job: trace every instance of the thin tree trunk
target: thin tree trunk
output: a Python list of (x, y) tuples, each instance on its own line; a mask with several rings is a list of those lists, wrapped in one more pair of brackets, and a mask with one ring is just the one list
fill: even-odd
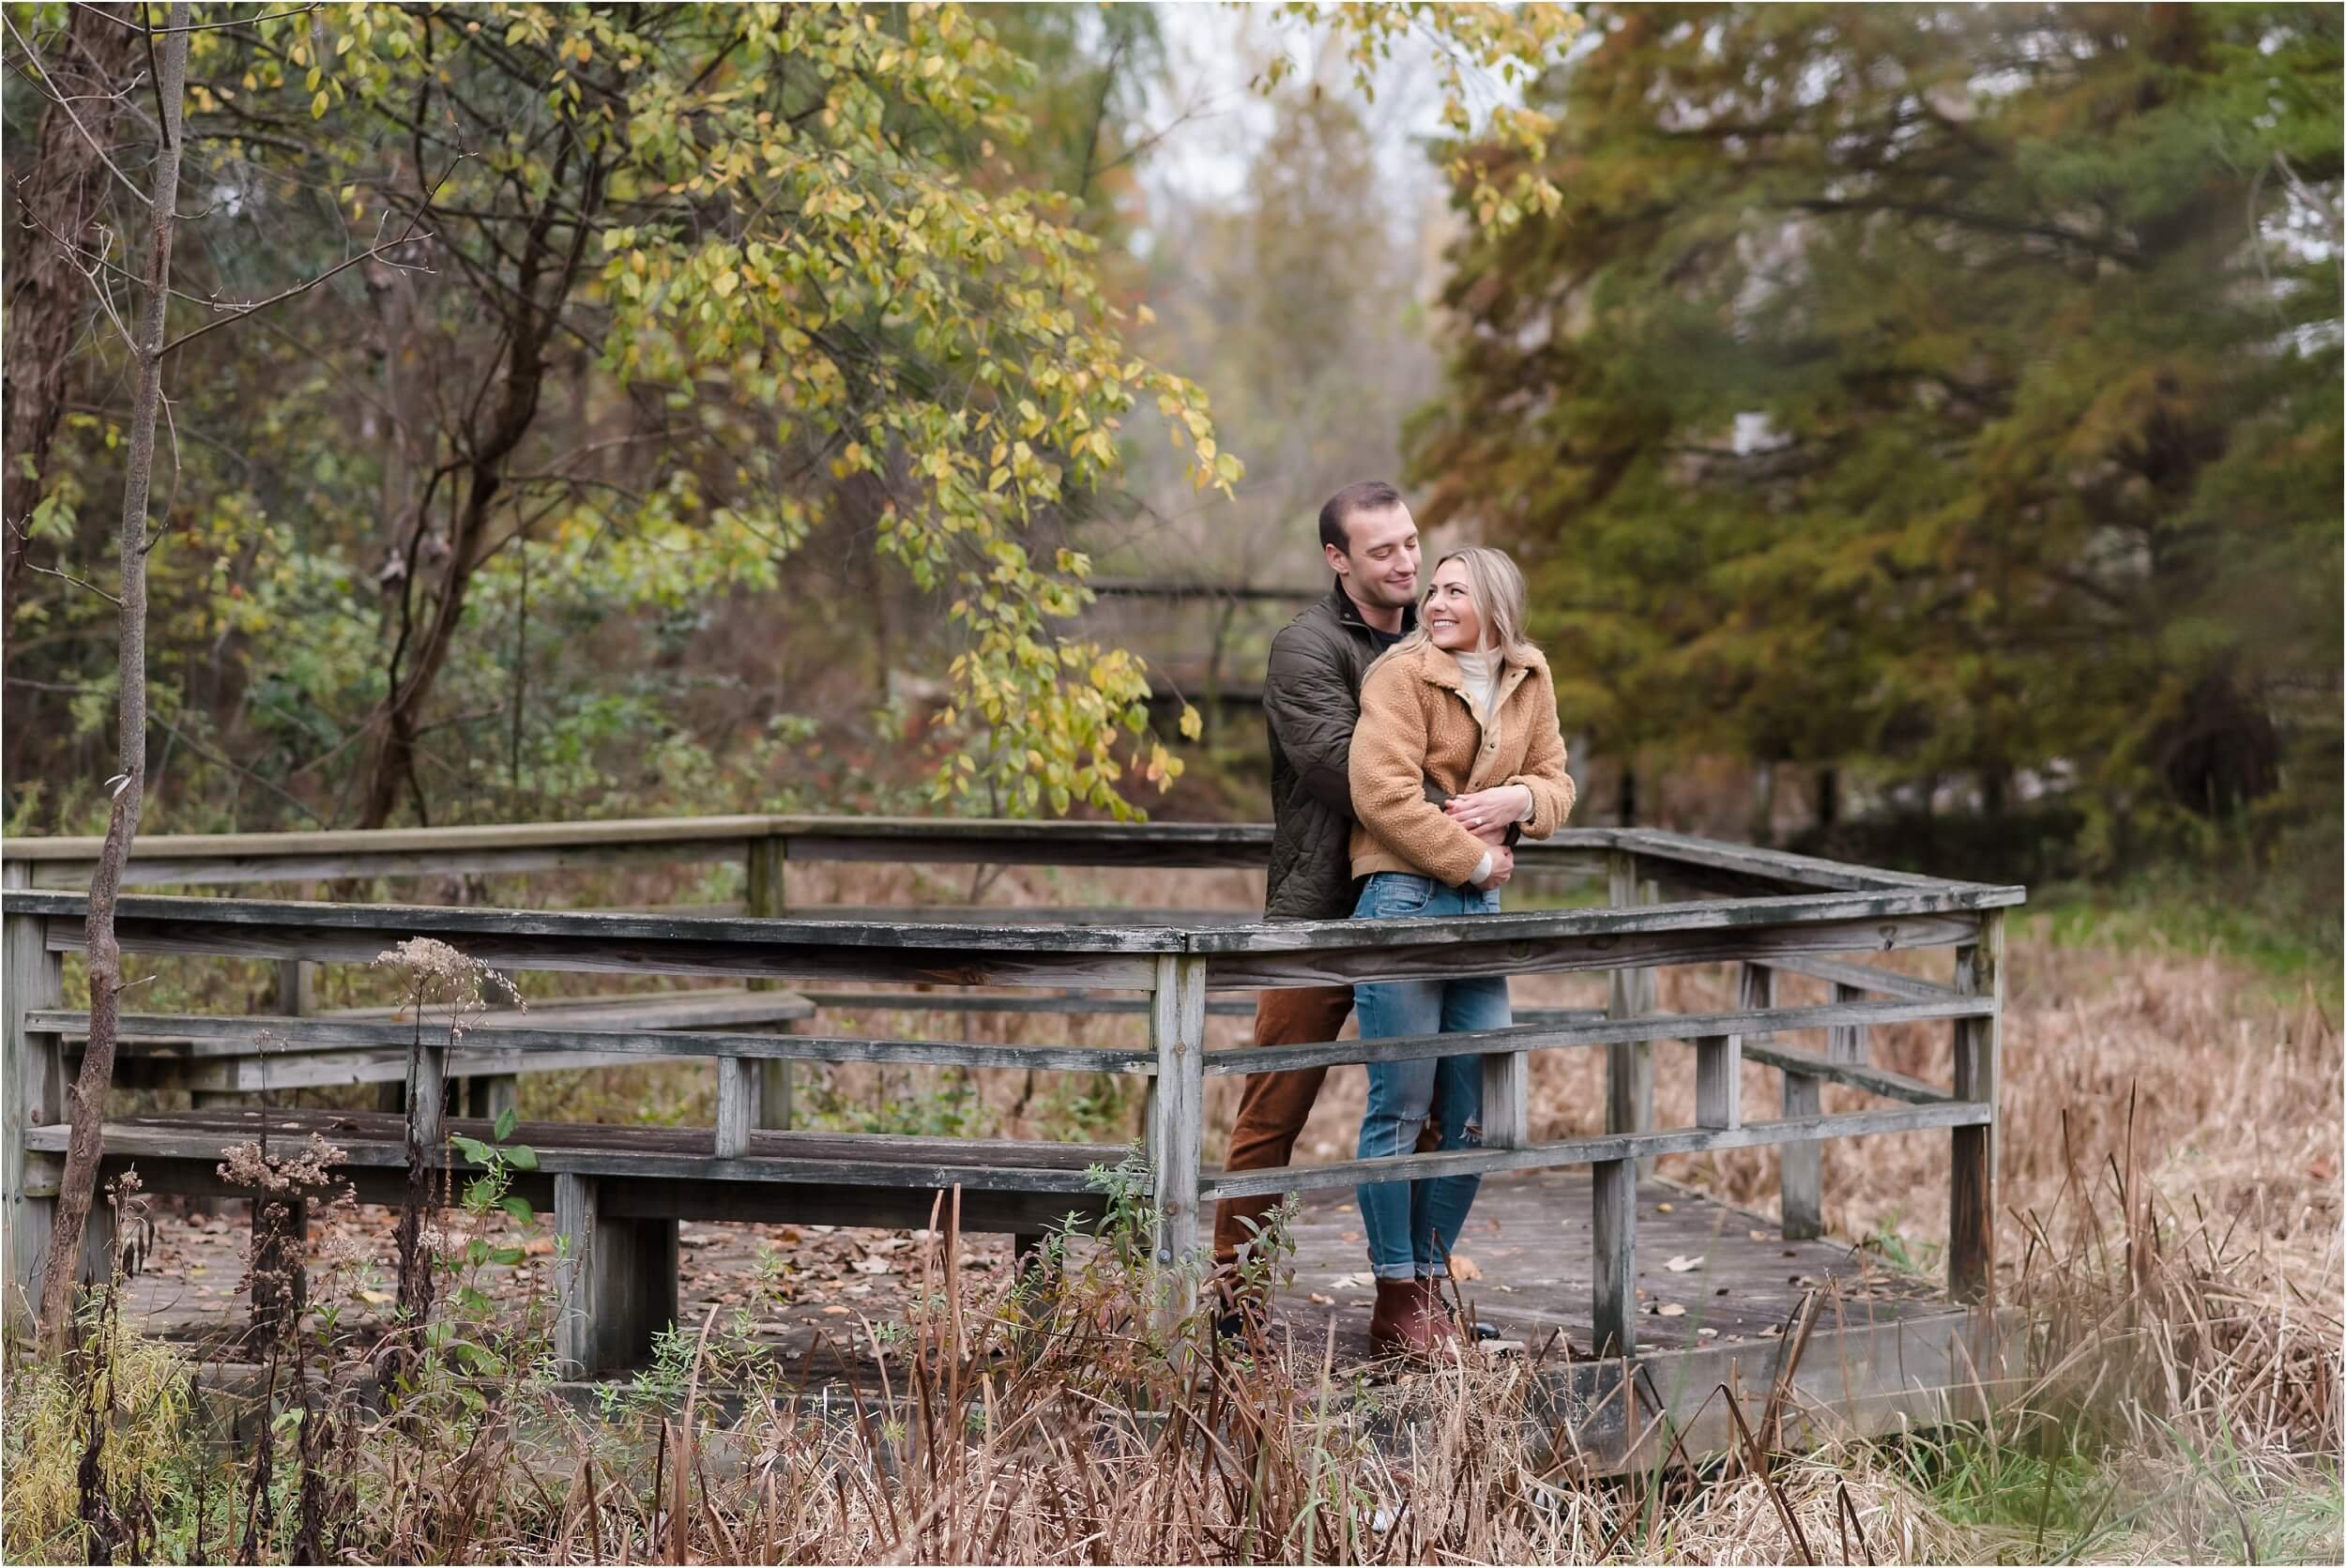
[[(449, 656), (465, 615), (470, 580), (495, 551), (490, 525), (496, 500), (504, 490), (504, 464), (529, 433), (537, 414), (547, 369), (547, 350), (561, 312), (581, 271), (591, 226), (574, 220), (567, 250), (554, 244), (557, 205), (551, 194), (531, 226), (516, 268), (498, 401), (483, 427), (453, 444), (466, 453), (463, 500), (450, 508), (450, 534), (445, 571), (411, 662), (404, 630), (397, 632), (389, 667), (390, 690), (382, 713), (383, 736), (369, 767), (359, 827), (372, 830), (388, 824), (404, 791), (411, 795), (420, 814), (423, 803), (414, 777), (422, 716)], [(592, 158), (573, 185), (571, 168), (577, 147), (566, 140), (554, 163), (551, 190), (571, 192), (582, 212), (599, 211), (604, 165)], [(411, 576), (401, 581), (403, 629), (421, 589)], [(419, 534), (426, 521), (419, 514), (414, 526)]]
[(146, 722), (145, 645), (149, 488), (154, 462), (172, 253), (183, 143), (181, 132), (188, 44), (188, 3), (175, 0), (160, 48), (159, 85), (163, 119), (155, 167), (147, 240), (140, 284), (136, 382), (119, 541), (118, 720), (120, 766), (106, 834), (91, 886), (85, 933), (91, 1008), (88, 1040), (79, 1078), (69, 1091), (69, 1139), (42, 1290), (40, 1322), (43, 1351), (60, 1357), (69, 1345), (81, 1250), (102, 1154), (102, 1121), (113, 1076), (123, 978), (114, 916), (123, 870), (144, 802)]
[(5, 465), (0, 467), (0, 519), (5, 521), (5, 562), (0, 567), (0, 625), (15, 604), (30, 515), (40, 497), (48, 454), (68, 398), (72, 346), (87, 293), (86, 272), (68, 245), (97, 249), (84, 236), (99, 215), (108, 178), (99, 149), (108, 143), (139, 38), (127, 6), (75, 7), (67, 22), (62, 53), (48, 62), (48, 89), (74, 105), (52, 101), (41, 112), (33, 152), (17, 192), (23, 221), (12, 234), (6, 297), (5, 349), (0, 354), (0, 400), (6, 407)]

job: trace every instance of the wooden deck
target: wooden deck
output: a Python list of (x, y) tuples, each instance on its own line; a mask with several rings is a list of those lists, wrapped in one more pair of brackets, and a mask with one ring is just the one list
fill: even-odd
[[(1768, 1220), (1655, 1180), (1638, 1189), (1638, 1296), (1642, 1350), (1653, 1357), (1722, 1344), (1770, 1347), (1814, 1290), (1836, 1306), (1845, 1324), (1893, 1324), (1951, 1315), (1942, 1288), (1836, 1241), (1785, 1241)], [(867, 1267), (908, 1249), (905, 1232), (798, 1223), (686, 1223), (683, 1226), (679, 1317), (697, 1322), (713, 1304), (755, 1311), (759, 1335), (783, 1354), (806, 1354), (819, 1329), (838, 1339), (841, 1319), (890, 1320), (904, 1304), (906, 1271)], [(1586, 1171), (1535, 1171), (1486, 1180), (1461, 1245), (1463, 1295), (1509, 1348), (1557, 1359), (1591, 1357), (1591, 1181)], [(131, 1283), (129, 1316), (159, 1332), (203, 1346), (241, 1322), (244, 1225), (235, 1218), (161, 1213), (145, 1272)], [(1318, 1349), (1334, 1323), (1339, 1363), (1368, 1362), (1368, 1261), (1350, 1193), (1316, 1193), (1302, 1207), (1293, 1285), (1278, 1303), (1298, 1342)], [(389, 1210), (366, 1208), (356, 1235), (311, 1237), (316, 1250), (389, 1235)], [(1009, 1237), (975, 1234), (968, 1241), (974, 1267), (988, 1272), (1009, 1266)], [(759, 1254), (794, 1264), (789, 1286), (760, 1297)], [(508, 1286), (518, 1293), (537, 1271), (534, 1262)]]

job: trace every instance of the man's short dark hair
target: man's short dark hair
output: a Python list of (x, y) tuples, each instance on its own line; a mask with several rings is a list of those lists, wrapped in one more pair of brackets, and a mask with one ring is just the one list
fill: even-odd
[(1388, 510), (1403, 504), (1402, 494), (1392, 484), (1382, 480), (1367, 480), (1354, 483), (1340, 490), (1324, 504), (1318, 515), (1319, 536), (1323, 546), (1332, 546), (1348, 555), (1348, 519), (1358, 513)]

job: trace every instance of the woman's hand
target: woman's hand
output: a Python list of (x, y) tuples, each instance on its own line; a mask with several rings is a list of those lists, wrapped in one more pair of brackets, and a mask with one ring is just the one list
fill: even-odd
[(1491, 868), (1487, 875), (1474, 886), (1484, 891), (1490, 891), (1501, 887), (1511, 879), (1515, 863), (1514, 851), (1503, 845), (1491, 848), (1490, 853)]
[(1531, 816), (1534, 800), (1529, 788), (1523, 784), (1508, 784), (1452, 797), (1442, 808), (1452, 817), (1487, 842), (1503, 843), (1505, 829)]

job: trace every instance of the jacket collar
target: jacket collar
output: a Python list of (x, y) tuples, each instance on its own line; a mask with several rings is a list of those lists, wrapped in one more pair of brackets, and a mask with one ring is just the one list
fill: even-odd
[[(1376, 629), (1370, 627), (1345, 587), (1341, 576), (1334, 576), (1328, 602), (1339, 623), (1365, 634), (1373, 634)], [(1404, 636), (1416, 629), (1417, 612), (1413, 603), (1403, 608), (1401, 632)]]
[[(1464, 694), (1465, 684), (1463, 672), (1455, 657), (1449, 651), (1427, 642), (1416, 648), (1418, 673), (1426, 682)], [(1547, 667), (1544, 655), (1536, 648), (1526, 645), (1520, 657), (1511, 655), (1502, 661), (1500, 677), (1502, 702), (1520, 680), (1535, 671), (1544, 673)]]

